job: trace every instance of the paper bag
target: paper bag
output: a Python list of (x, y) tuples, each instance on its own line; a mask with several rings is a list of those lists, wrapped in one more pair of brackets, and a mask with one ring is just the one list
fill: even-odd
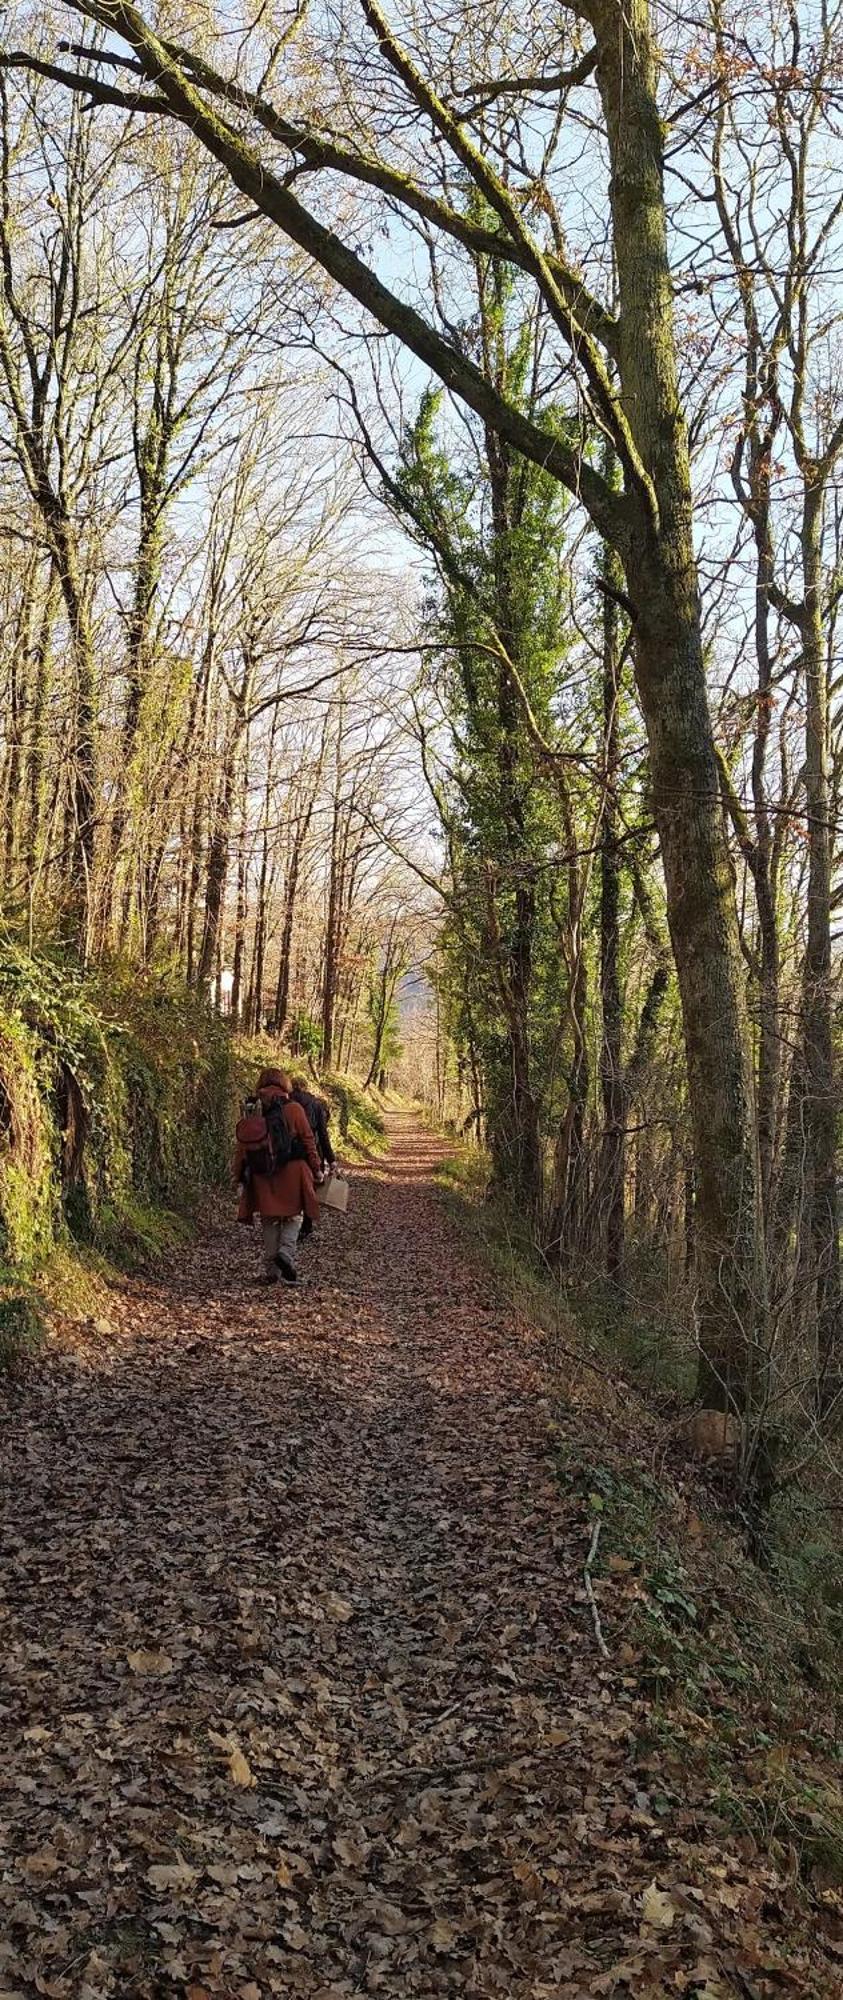
[(334, 1173), (315, 1191), (321, 1206), (345, 1214), (348, 1205), (349, 1187), (348, 1181), (344, 1176)]

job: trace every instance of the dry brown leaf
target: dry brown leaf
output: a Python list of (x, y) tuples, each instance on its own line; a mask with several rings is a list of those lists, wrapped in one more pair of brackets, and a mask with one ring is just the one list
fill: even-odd
[(644, 1890), (641, 1901), (644, 1921), (652, 1927), (661, 1930), (667, 1930), (673, 1925), (677, 1912), (676, 1907), (668, 1895), (659, 1888), (655, 1880)]
[(205, 1872), (209, 1878), (222, 1887), (232, 1887), (236, 1884), (238, 1877), (238, 1868), (230, 1863), (219, 1863), (207, 1866)]
[(325, 1600), (325, 1607), (329, 1617), (338, 1622), (345, 1623), (349, 1622), (354, 1614), (354, 1606), (331, 1590)]
[(139, 1649), (127, 1653), (127, 1661), (133, 1673), (140, 1675), (167, 1675), (173, 1670), (174, 1662), (165, 1651)]
[(344, 1834), (335, 1836), (333, 1844), (335, 1854), (344, 1866), (357, 1870), (363, 1868), (370, 1850), (369, 1842)]
[(236, 1746), (232, 1751), (228, 1759), (228, 1770), (232, 1781), (236, 1786), (244, 1788), (254, 1787), (257, 1782), (246, 1757), (240, 1748)]
[(410, 1928), (409, 1921), (402, 1910), (393, 1904), (384, 1901), (378, 1903), (376, 1910), (376, 1925), (372, 1926), (391, 1938), (402, 1935)]
[(47, 1878), (58, 1872), (62, 1865), (59, 1857), (52, 1848), (42, 1848), (25, 1857), (24, 1866), (27, 1874), (38, 1877)]
[(154, 1889), (164, 1892), (184, 1893), (195, 1885), (198, 1878), (198, 1871), (180, 1857), (175, 1864), (155, 1864), (146, 1871), (146, 1879)]
[(438, 1953), (446, 1953), (452, 1950), (457, 1940), (458, 1933), (445, 1918), (437, 1918), (427, 1934), (434, 1951)]

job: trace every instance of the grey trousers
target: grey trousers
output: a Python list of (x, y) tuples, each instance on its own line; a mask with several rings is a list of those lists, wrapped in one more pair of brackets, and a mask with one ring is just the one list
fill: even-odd
[(296, 1268), (296, 1247), (303, 1218), (302, 1213), (290, 1218), (261, 1217), (261, 1232), (263, 1252), (268, 1275), (277, 1275), (276, 1256), (280, 1251), (292, 1266)]

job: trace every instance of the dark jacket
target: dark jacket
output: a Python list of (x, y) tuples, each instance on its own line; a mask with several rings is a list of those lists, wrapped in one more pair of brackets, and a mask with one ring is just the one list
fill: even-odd
[(336, 1161), (328, 1129), (328, 1108), (325, 1101), (303, 1088), (297, 1088), (293, 1091), (291, 1101), (299, 1105), (305, 1113), (316, 1143), (322, 1163), (331, 1168)]
[[(270, 1177), (255, 1174), (242, 1188), (238, 1219), (247, 1223), (255, 1212), (266, 1218), (288, 1218), (302, 1212), (314, 1223), (318, 1223), (320, 1212), (312, 1177), (320, 1172), (320, 1162), (309, 1123), (301, 1107), (287, 1099), (284, 1115), (301, 1144), (305, 1158), (291, 1160)], [(243, 1150), (238, 1145), (233, 1166), (234, 1180), (240, 1182), (244, 1164)], [(274, 1087), (262, 1089), (260, 1096), (263, 1104), (282, 1094)]]

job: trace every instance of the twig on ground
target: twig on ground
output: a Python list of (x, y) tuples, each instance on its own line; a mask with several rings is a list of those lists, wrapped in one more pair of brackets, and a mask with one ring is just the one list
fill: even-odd
[(610, 1658), (609, 1650), (604, 1638), (600, 1616), (591, 1581), (591, 1572), (598, 1548), (602, 1524), (599, 1519), (595, 1523), (584, 1571), (584, 1582), (587, 1599), (590, 1607), (595, 1634), (599, 1650), (604, 1658)]

